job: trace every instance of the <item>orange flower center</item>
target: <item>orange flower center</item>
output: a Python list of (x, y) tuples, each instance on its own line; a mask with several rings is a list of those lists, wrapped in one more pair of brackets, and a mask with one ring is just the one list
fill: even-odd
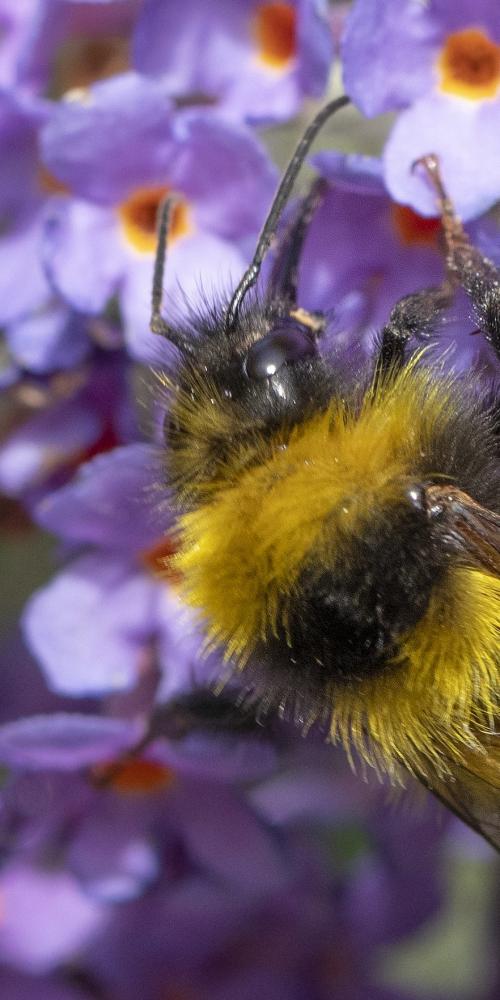
[(178, 572), (173, 564), (173, 558), (177, 551), (177, 547), (174, 541), (167, 535), (142, 553), (141, 560), (146, 569), (151, 572), (155, 576), (167, 581), (172, 584), (179, 584), (181, 580), (181, 574)]
[(93, 768), (93, 775), (100, 784), (124, 794), (146, 794), (164, 790), (171, 786), (175, 779), (175, 773), (168, 767), (158, 762), (138, 757), (129, 757), (119, 761), (113, 761)]
[(296, 33), (296, 13), (294, 8), (287, 3), (279, 2), (258, 4), (253, 20), (253, 34), (255, 39), (260, 60), (269, 66), (282, 70), (291, 60), (295, 56), (297, 48)]
[[(157, 239), (157, 217), (160, 204), (170, 189), (166, 186), (151, 187), (136, 190), (119, 208), (119, 214), (126, 240), (137, 250), (144, 253), (153, 253), (156, 247)], [(171, 217), (168, 239), (169, 244), (188, 233), (190, 229), (188, 204), (183, 200), (178, 200), (175, 205)]]
[(470, 28), (451, 34), (447, 39), (439, 57), (438, 64), (440, 75), (440, 87), (442, 91), (473, 100), (477, 100), (496, 96), (500, 83), (500, 46), (495, 43), (480, 29)]
[(433, 247), (437, 246), (437, 237), (442, 223), (439, 217), (425, 217), (418, 214), (410, 207), (394, 203), (391, 208), (392, 221), (397, 234), (402, 243), (406, 245), (425, 245)]

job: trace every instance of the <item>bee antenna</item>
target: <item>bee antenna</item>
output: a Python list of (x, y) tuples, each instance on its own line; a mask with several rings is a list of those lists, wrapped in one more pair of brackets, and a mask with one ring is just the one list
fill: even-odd
[(194, 354), (194, 347), (183, 335), (174, 329), (167, 323), (162, 314), (163, 294), (163, 286), (168, 236), (172, 216), (177, 200), (176, 195), (170, 195), (162, 201), (158, 209), (157, 224), (157, 243), (155, 256), (152, 289), (152, 306), (150, 322), (150, 328), (152, 332), (163, 336), (167, 339), (184, 354)]
[(330, 117), (350, 102), (348, 96), (344, 95), (325, 105), (310, 123), (299, 142), (279, 185), (263, 228), (261, 232), (253, 258), (234, 293), (228, 307), (225, 320), (225, 331), (228, 335), (235, 325), (242, 302), (247, 293), (256, 283), (263, 260), (268, 250), (281, 215), (289, 197), (295, 181), (310, 148), (317, 134)]

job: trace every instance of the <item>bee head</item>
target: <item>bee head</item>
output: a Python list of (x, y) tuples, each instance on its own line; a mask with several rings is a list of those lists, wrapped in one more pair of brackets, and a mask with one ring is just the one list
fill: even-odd
[(196, 332), (194, 355), (183, 355), (174, 389), (172, 406), (166, 421), (166, 436), (170, 457), (170, 473), (175, 481), (214, 483), (231, 475), (253, 460), (256, 448), (261, 450), (278, 431), (285, 440), (293, 428), (328, 402), (332, 395), (332, 371), (320, 355), (321, 320), (297, 310), (293, 314), (275, 301), (263, 304), (254, 303), (242, 311), (234, 328), (228, 336), (220, 314), (202, 319)]

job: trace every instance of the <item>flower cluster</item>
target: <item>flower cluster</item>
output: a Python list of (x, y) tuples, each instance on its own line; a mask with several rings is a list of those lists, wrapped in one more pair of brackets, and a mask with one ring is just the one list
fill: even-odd
[(347, 91), (365, 115), (374, 115), (389, 111), (400, 111), (384, 151), (384, 173), (389, 192), (398, 201), (408, 204), (425, 215), (433, 215), (435, 210), (431, 189), (411, 166), (418, 158), (431, 152), (439, 154), (444, 180), (463, 220), (474, 218), (491, 207), (500, 198), (500, 182), (497, 167), (500, 151), (500, 10), (492, 0), (459, 0), (452, 4), (403, 0), (356, 0), (349, 17), (343, 41), (344, 78)]
[[(41, 530), (57, 541), (59, 569), (27, 601), (18, 626), (2, 633), (0, 735), (2, 861), (0, 867), (0, 995), (13, 1000), (218, 1000), (261, 997), (271, 1000), (398, 1000), (379, 974), (381, 953), (435, 915), (443, 899), (441, 856), (448, 823), (436, 823), (437, 805), (416, 817), (386, 808), (386, 789), (354, 779), (343, 757), (313, 732), (307, 741), (267, 717), (257, 720), (241, 701), (233, 678), (215, 703), (210, 691), (228, 671), (217, 652), (206, 654), (196, 616), (182, 602), (175, 573), (164, 570), (175, 544), (161, 429), (163, 413), (143, 364), (175, 369), (175, 349), (148, 330), (158, 207), (168, 192), (176, 193), (163, 295), (168, 318), (199, 310), (234, 287), (249, 260), (279, 177), (267, 149), (265, 129), (298, 115), (307, 99), (324, 98), (335, 54), (335, 24), (326, 0), (183, 0), (0, 0), (0, 386), (6, 422), (0, 438), (0, 530), (35, 540)], [(346, 89), (365, 114), (401, 110), (381, 159), (325, 150), (312, 158), (326, 192), (310, 226), (300, 271), (300, 302), (328, 315), (325, 349), (350, 363), (371, 353), (375, 336), (398, 297), (440, 281), (443, 273), (432, 194), (410, 165), (421, 153), (439, 152), (448, 184), (464, 216), (476, 219), (500, 196), (500, 173), (495, 173), (500, 105), (500, 17), (493, 2), (427, 5), (413, 0), (356, 0), (347, 18), (342, 45)], [(454, 367), (495, 365), (486, 346), (473, 337), (467, 315), (443, 329)], [(500, 256), (495, 221), (481, 220), (478, 231), (491, 256)]]

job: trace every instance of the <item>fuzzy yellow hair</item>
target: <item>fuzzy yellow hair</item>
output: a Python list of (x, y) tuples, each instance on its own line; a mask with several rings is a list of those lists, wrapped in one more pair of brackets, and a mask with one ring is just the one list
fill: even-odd
[[(293, 429), (279, 429), (272, 438), (256, 435), (227, 461), (227, 481), (198, 487), (205, 501), (179, 519), (180, 548), (174, 566), (182, 574), (185, 599), (202, 610), (211, 644), (222, 645), (242, 670), (258, 643), (270, 638), (280, 626), (287, 633), (287, 615), (296, 594), (299, 576), (306, 565), (333, 567), (340, 553), (348, 556), (350, 539), (356, 538), (375, 513), (398, 503), (432, 441), (436, 426), (445, 427), (455, 416), (453, 382), (414, 363), (379, 391), (368, 391), (359, 405), (336, 399), (327, 408)], [(498, 684), (498, 638), (500, 626), (500, 581), (477, 570), (452, 565), (434, 589), (426, 613), (401, 642), (398, 659), (378, 675), (347, 684), (333, 681), (329, 690), (330, 734), (380, 769), (393, 772), (398, 762), (421, 773), (424, 760), (443, 770), (447, 759), (476, 744), (472, 731), (489, 726), (495, 709)], [(199, 405), (192, 419), (225, 423), (224, 408), (208, 405), (205, 419)], [(185, 403), (184, 421), (191, 419)]]

